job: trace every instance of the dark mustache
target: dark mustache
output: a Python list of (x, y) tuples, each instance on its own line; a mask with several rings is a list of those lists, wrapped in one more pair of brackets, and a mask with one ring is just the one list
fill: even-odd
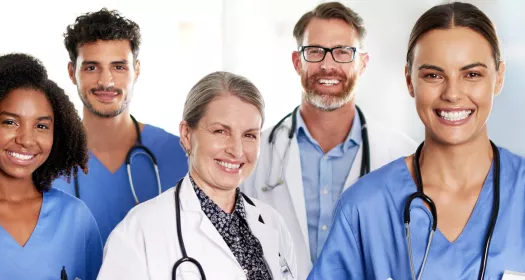
[(98, 91), (113, 92), (117, 93), (118, 94), (122, 94), (122, 90), (118, 88), (112, 87), (105, 87), (101, 86), (103, 87), (93, 88), (90, 90), (93, 94)]

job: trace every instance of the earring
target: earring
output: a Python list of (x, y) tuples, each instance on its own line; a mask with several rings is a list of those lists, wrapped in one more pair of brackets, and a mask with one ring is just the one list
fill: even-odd
[(189, 157), (191, 154), (191, 150), (189, 149), (188, 148), (185, 152), (187, 157)]

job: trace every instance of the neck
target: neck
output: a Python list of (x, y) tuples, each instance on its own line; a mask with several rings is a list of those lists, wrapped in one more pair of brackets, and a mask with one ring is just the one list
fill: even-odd
[(493, 152), (487, 132), (485, 127), (485, 132), (474, 140), (467, 143), (456, 145), (443, 144), (434, 140), (427, 135), (420, 159), (421, 173), (425, 174), (424, 179), (450, 191), (459, 191), (464, 190), (469, 186), (480, 186), (475, 182), (484, 182), (491, 165), (493, 157)]
[(324, 153), (326, 153), (346, 139), (352, 127), (356, 110), (354, 101), (350, 102), (342, 107), (333, 111), (324, 111), (317, 108), (307, 102), (303, 101), (301, 104), (300, 110), (301, 116), (312, 137), (319, 143)]
[[(114, 149), (118, 149), (123, 148), (123, 145), (127, 145), (130, 147), (135, 143), (137, 139), (135, 127), (128, 110), (126, 110), (117, 116), (109, 118), (104, 118), (93, 114), (88, 109), (84, 108), (84, 114), (83, 123), (86, 129), (87, 141), (89, 150), (102, 151), (110, 151)], [(121, 139), (128, 139), (127, 143), (123, 143)]]
[(232, 213), (234, 209), (236, 200), (235, 193), (236, 195), (236, 188), (232, 189), (224, 189), (217, 187), (211, 186), (213, 185), (208, 184), (201, 179), (197, 172), (192, 169), (190, 174), (198, 187), (216, 204), (226, 213)]
[(32, 177), (28, 178), (20, 179), (9, 177), (4, 174), (0, 178), (0, 201), (5, 201), (16, 202), (34, 198), (43, 195), (38, 192), (32, 181)]

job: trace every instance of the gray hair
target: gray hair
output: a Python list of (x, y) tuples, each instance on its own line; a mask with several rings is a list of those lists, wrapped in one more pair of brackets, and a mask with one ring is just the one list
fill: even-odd
[(195, 128), (205, 113), (208, 104), (212, 102), (218, 96), (231, 94), (240, 98), (240, 99), (253, 105), (260, 111), (262, 120), (261, 127), (264, 122), (264, 101), (262, 95), (254, 84), (245, 77), (228, 72), (222, 71), (217, 71), (207, 75), (197, 82), (189, 92), (186, 99), (183, 112), (183, 120), (185, 120), (190, 128)]

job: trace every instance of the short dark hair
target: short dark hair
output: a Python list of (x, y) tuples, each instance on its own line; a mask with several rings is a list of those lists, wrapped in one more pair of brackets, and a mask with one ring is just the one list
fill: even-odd
[(293, 31), (293, 35), (297, 42), (297, 46), (300, 47), (302, 43), (307, 26), (313, 18), (328, 19), (339, 19), (343, 20), (356, 30), (362, 48), (366, 34), (366, 31), (363, 20), (360, 15), (351, 9), (338, 2), (329, 2), (327, 3), (323, 3), (319, 5), (311, 11), (308, 12), (303, 15), (296, 24)]
[(45, 162), (32, 174), (33, 181), (38, 191), (42, 192), (50, 189), (52, 181), (61, 176), (65, 176), (67, 180), (76, 175), (79, 167), (87, 174), (88, 153), (86, 135), (82, 122), (73, 104), (63, 90), (54, 82), (48, 79), (47, 72), (42, 63), (38, 59), (26, 54), (14, 53), (0, 56), (0, 103), (13, 91), (21, 88), (38, 90), (44, 93), (53, 110), (54, 116), (54, 126), (53, 145), (49, 156)]
[(456, 27), (466, 27), (480, 34), (488, 41), (491, 46), (497, 71), (499, 68), (501, 58), (500, 43), (494, 25), (487, 15), (480, 10), (475, 6), (469, 3), (453, 2), (453, 3), (438, 5), (433, 7), (428, 10), (418, 19), (413, 28), (409, 40), (407, 54), (407, 64), (410, 72), (413, 61), (413, 50), (417, 42), (421, 36), (433, 30), (440, 29), (448, 29)]
[(64, 36), (64, 43), (69, 55), (71, 61), (74, 65), (78, 56), (78, 48), (86, 43), (95, 42), (99, 40), (129, 40), (135, 62), (138, 57), (141, 40), (140, 28), (138, 24), (120, 15), (118, 11), (114, 10), (110, 11), (104, 8), (99, 11), (84, 14), (76, 18), (75, 23), (68, 26)]

